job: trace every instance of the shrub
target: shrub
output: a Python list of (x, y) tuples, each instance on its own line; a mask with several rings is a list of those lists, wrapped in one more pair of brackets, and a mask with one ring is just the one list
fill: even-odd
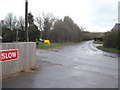
[(118, 30), (113, 30), (113, 31), (105, 33), (104, 37), (103, 38), (103, 42), (104, 42), (103, 46), (107, 48), (119, 48), (120, 50), (120, 43), (119, 45), (120, 39), (119, 40), (120, 35), (120, 31)]

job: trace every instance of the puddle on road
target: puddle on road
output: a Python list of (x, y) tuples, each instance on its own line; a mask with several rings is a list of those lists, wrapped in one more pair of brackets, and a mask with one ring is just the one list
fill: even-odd
[(51, 50), (49, 51), (60, 52), (57, 50)]

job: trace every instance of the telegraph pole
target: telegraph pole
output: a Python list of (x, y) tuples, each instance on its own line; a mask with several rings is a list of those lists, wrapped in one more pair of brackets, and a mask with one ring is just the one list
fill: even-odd
[(26, 0), (25, 3), (25, 29), (26, 35), (25, 33), (26, 38), (26, 42), (29, 42), (28, 31), (28, 0)]

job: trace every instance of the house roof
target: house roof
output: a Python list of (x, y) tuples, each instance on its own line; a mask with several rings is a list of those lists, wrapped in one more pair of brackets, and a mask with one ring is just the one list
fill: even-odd
[(112, 30), (120, 30), (120, 23), (116, 23)]
[(95, 33), (95, 37), (98, 38), (102, 38), (104, 34), (100, 33)]

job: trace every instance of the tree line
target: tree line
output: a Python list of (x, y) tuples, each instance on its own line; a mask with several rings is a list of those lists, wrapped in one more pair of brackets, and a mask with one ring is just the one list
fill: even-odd
[(115, 48), (120, 50), (120, 28), (117, 29), (119, 30), (112, 30), (108, 32), (105, 33), (103, 38), (103, 42), (104, 42), (103, 46), (107, 48)]
[[(80, 42), (80, 41), (93, 39), (93, 34), (89, 32), (84, 31), (84, 28), (80, 27), (75, 23), (74, 22), (69, 16), (66, 16), (62, 19), (57, 18), (53, 16), (54, 15), (50, 13), (44, 14), (46, 13), (42, 13), (42, 14), (35, 17), (31, 14), (33, 13), (28, 13), (28, 25), (29, 39), (30, 43), (32, 40), (33, 42), (41, 40), (47, 40), (47, 39), (51, 41), (52, 42), (64, 43), (69, 42)], [(9, 13), (5, 18), (5, 19), (1, 21), (2, 23), (2, 41), (5, 42), (12, 42), (16, 41), (23, 42), (25, 41), (26, 34), (25, 33), (25, 21), (23, 17), (21, 15), (18, 20), (16, 17), (16, 16), (11, 13)]]

